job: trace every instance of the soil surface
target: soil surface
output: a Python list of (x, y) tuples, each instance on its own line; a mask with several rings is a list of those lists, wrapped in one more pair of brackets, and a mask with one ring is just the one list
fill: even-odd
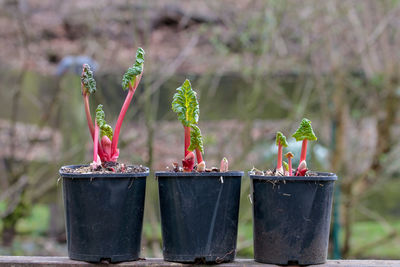
[[(173, 172), (184, 172), (183, 169), (184, 168), (178, 165), (180, 164), (176, 163), (173, 163), (172, 166), (172, 168), (168, 166), (166, 167), (166, 171)], [(212, 167), (210, 168), (206, 168), (204, 172), (220, 172), (220, 169), (216, 167)], [(193, 167), (192, 173), (199, 173), (201, 172), (197, 171), (197, 164)]]
[[(251, 175), (270, 176), (288, 176), (283, 173), (284, 172), (279, 172), (275, 169), (271, 170), (272, 169), (265, 170), (261, 170), (254, 168), (250, 171), (251, 173)], [(317, 172), (308, 170), (305, 174), (306, 177), (312, 177), (321, 176), (323, 175)], [(292, 173), (297, 173), (297, 169), (292, 171), (294, 172)], [(301, 177), (300, 175), (299, 177)]]
[(147, 168), (140, 165), (128, 166), (122, 163), (111, 162), (107, 162), (100, 165), (97, 169), (93, 170), (90, 165), (80, 166), (82, 167), (76, 168), (72, 168), (64, 167), (60, 170), (65, 173), (87, 174), (95, 173), (98, 174), (105, 174), (110, 173), (108, 174), (127, 173), (139, 173), (146, 172)]

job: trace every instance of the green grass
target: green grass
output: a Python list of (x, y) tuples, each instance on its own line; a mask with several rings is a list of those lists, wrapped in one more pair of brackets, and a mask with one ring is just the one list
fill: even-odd
[[(377, 240), (378, 240), (389, 233), (383, 226), (376, 222), (372, 221), (366, 221), (364, 222), (358, 222), (354, 224), (353, 232), (354, 236), (352, 242), (353, 252), (357, 251), (361, 247)], [(400, 238), (396, 238), (398, 239), (393, 239), (383, 244), (374, 246), (374, 247), (369, 249), (362, 252), (361, 257), (365, 258), (388, 259), (400, 259)], [(400, 232), (400, 221), (396, 221), (389, 224), (396, 229), (399, 234)]]
[(50, 211), (47, 205), (39, 204), (38, 204), (33, 207), (30, 216), (27, 217), (20, 220), (17, 224), (17, 232), (21, 234), (26, 234), (37, 235), (44, 234), (47, 230), (49, 226), (50, 212)]
[(252, 222), (248, 222), (250, 223), (239, 223), (238, 231), (237, 252), (237, 256), (240, 258), (252, 258), (254, 253), (253, 250), (253, 229)]
[[(29, 216), (20, 220), (17, 224), (16, 229), (18, 234), (37, 235), (44, 234), (49, 226), (50, 212), (48, 206), (41, 204), (36, 204), (33, 208)], [(0, 201), (0, 214), (6, 210), (6, 203)], [(0, 233), (1, 233), (3, 226), (2, 220), (0, 220)]]
[[(160, 240), (161, 243), (162, 238), (161, 229), (161, 225), (157, 223), (157, 227), (152, 226), (150, 223), (148, 223), (144, 222), (143, 227), (143, 232), (142, 234), (144, 238), (149, 239), (153, 239)], [(157, 229), (154, 229), (155, 228)]]

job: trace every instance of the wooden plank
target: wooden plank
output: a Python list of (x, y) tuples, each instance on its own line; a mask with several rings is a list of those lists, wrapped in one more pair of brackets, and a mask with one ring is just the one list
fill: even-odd
[[(73, 267), (84, 266), (82, 267), (98, 266), (98, 265), (89, 263), (71, 260), (67, 257), (43, 257), (37, 256), (33, 257), (27, 256), (0, 256), (0, 266), (9, 267), (39, 267), (43, 266), (50, 267), (48, 266), (65, 267)], [(329, 260), (327, 263), (316, 266), (321, 267), (391, 267), (393, 266), (400, 267), (400, 261), (396, 260)], [(166, 262), (161, 259), (150, 258), (137, 261), (115, 264), (115, 266), (130, 266), (134, 267), (151, 266), (157, 267), (158, 266), (162, 267), (173, 266), (190, 266), (189, 264), (185, 264)], [(256, 267), (260, 266), (267, 267), (275, 267), (275, 265), (257, 263), (250, 259), (237, 259), (235, 262), (220, 264), (221, 267), (228, 267), (251, 266)]]

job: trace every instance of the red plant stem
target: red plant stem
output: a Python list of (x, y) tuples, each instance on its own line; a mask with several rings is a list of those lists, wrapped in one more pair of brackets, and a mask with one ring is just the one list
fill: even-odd
[(185, 136), (184, 138), (185, 146), (184, 148), (185, 158), (189, 152), (188, 149), (190, 145), (190, 126), (184, 126), (184, 130)]
[[(129, 86), (129, 91), (127, 95), (123, 105), (120, 112), (115, 128), (114, 134), (113, 134), (111, 150), (112, 154), (114, 154), (116, 152), (117, 148), (120, 131), (124, 117), (125, 117), (127, 110), (135, 92), (136, 88), (136, 87)], [(137, 84), (136, 82), (135, 85)]]
[(292, 161), (291, 157), (288, 157), (289, 172), (289, 176), (292, 176), (293, 175), (292, 166)]
[[(86, 116), (88, 127), (93, 141), (94, 137), (95, 128), (93, 125), (92, 118), (90, 113), (89, 98), (89, 94), (85, 94), (83, 95), (84, 99), (84, 103)], [(98, 141), (98, 153), (101, 159), (103, 158), (104, 154), (101, 147), (100, 143)], [(94, 143), (95, 145), (95, 142)]]
[[(135, 82), (133, 85), (129, 82), (129, 90), (128, 95), (127, 95), (118, 117), (117, 124), (116, 124), (112, 140), (111, 151), (112, 155), (116, 152), (118, 144), (118, 142), (120, 131), (122, 124), (124, 118), (130, 103), (136, 90), (137, 86), (138, 86), (142, 76), (143, 72), (142, 70), (142, 73), (138, 76), (140, 77), (136, 77)], [(144, 69), (144, 65), (143, 63), (143, 67)]]
[(302, 142), (302, 146), (301, 153), (300, 162), (304, 161), (306, 160), (307, 150), (307, 146), (308, 140), (306, 139), (305, 138)]
[(95, 121), (95, 125), (93, 141), (94, 146), (93, 147), (93, 162), (97, 162), (98, 148), (99, 132), (99, 127), (96, 120)]
[(203, 161), (202, 154), (199, 148), (196, 148), (196, 154), (197, 162), (200, 163)]
[(98, 148), (98, 153), (101, 160), (103, 161), (104, 157), (104, 153), (100, 143), (99, 141), (97, 146)]
[(89, 101), (89, 96), (88, 94), (84, 94), (83, 96), (84, 98), (84, 102), (86, 117), (89, 130), (93, 140), (94, 137), (94, 129), (95, 131), (93, 124), (90, 112)]
[(279, 141), (278, 150), (278, 154), (277, 169), (283, 168), (282, 167), (282, 146)]

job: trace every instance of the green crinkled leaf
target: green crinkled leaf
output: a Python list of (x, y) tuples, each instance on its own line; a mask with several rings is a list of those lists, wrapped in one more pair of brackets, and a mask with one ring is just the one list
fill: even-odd
[(284, 134), (278, 131), (276, 135), (276, 145), (278, 146), (279, 144), (283, 146), (283, 147), (287, 147), (288, 145), (287, 140), (286, 142), (286, 137), (283, 135)]
[(197, 124), (199, 116), (199, 105), (196, 96), (196, 92), (192, 89), (190, 81), (186, 79), (182, 86), (176, 89), (177, 91), (173, 97), (172, 106), (172, 110), (178, 115), (178, 119), (182, 122), (183, 125), (187, 127), (193, 124)]
[(145, 53), (143, 49), (139, 47), (136, 53), (136, 60), (134, 65), (128, 69), (126, 73), (123, 75), (122, 84), (123, 89), (125, 90), (129, 88), (129, 84), (133, 85), (137, 76), (141, 74), (143, 70), (144, 57)]
[(295, 141), (301, 141), (305, 139), (312, 141), (318, 140), (314, 132), (313, 131), (311, 124), (311, 121), (305, 118), (302, 119), (300, 126), (292, 136), (293, 137), (297, 140)]
[(111, 126), (106, 123), (105, 118), (105, 114), (103, 110), (103, 105), (99, 104), (97, 108), (96, 109), (96, 121), (100, 129), (100, 135), (101, 137), (106, 136), (112, 141), (113, 134), (113, 130)]
[(100, 128), (104, 123), (105, 125), (105, 114), (103, 110), (103, 105), (101, 104), (100, 103), (96, 109), (96, 119), (97, 123), (99, 126)]
[(84, 64), (83, 66), (83, 70), (81, 78), (81, 81), (83, 85), (85, 92), (86, 93), (92, 94), (96, 92), (96, 83), (94, 78), (93, 77), (93, 73), (91, 70), (89, 65), (88, 64)]
[(106, 124), (105, 124), (101, 127), (100, 128), (100, 135), (101, 137), (106, 136), (111, 140), (109, 141), (112, 141), (113, 133), (113, 129), (110, 125)]
[(192, 130), (190, 133), (190, 146), (188, 147), (188, 151), (193, 151), (198, 148), (199, 148), (202, 153), (204, 153), (202, 136), (199, 127), (196, 125), (191, 125)]

